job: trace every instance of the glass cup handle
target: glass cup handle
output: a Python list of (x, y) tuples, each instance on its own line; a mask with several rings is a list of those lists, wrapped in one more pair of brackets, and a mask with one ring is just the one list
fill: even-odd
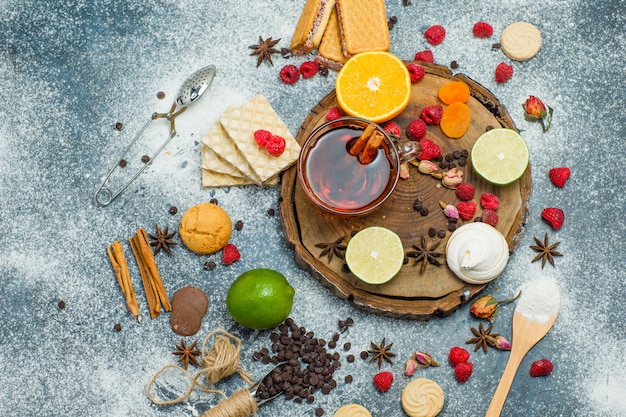
[(400, 143), (396, 143), (396, 147), (401, 164), (402, 163), (408, 162), (412, 160), (416, 159), (417, 155), (420, 150), (419, 143), (411, 140), (406, 142)]

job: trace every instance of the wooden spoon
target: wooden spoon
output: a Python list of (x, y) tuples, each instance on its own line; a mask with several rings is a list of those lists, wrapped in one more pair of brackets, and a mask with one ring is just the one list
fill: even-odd
[(516, 311), (513, 316), (512, 331), (512, 349), (506, 367), (486, 413), (485, 417), (499, 417), (518, 368), (522, 360), (530, 349), (547, 334), (553, 325), (558, 315), (558, 308), (549, 319), (541, 323), (537, 321), (529, 319), (520, 313)]

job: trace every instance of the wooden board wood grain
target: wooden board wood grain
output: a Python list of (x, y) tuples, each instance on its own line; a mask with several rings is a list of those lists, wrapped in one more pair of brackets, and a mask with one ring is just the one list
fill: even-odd
[[(485, 285), (471, 285), (460, 280), (444, 265), (437, 267), (429, 264), (424, 272), (410, 259), (390, 282), (382, 285), (368, 285), (359, 280), (346, 269), (342, 259), (335, 257), (329, 262), (327, 256), (320, 256), (321, 250), (316, 244), (332, 242), (343, 236), (346, 244), (352, 233), (372, 225), (387, 227), (399, 234), (407, 253), (424, 235), (431, 246), (439, 242), (438, 251), (443, 253), (450, 231), (444, 239), (428, 237), (428, 228), (446, 229), (447, 220), (439, 206), (439, 201), (455, 205), (458, 201), (454, 191), (441, 186), (441, 181), (419, 173), (415, 167), (410, 168), (410, 178), (400, 181), (392, 196), (375, 212), (359, 217), (345, 217), (328, 214), (312, 204), (305, 195), (298, 181), (296, 166), (282, 175), (280, 214), (286, 241), (293, 250), (296, 262), (306, 269), (336, 296), (348, 300), (355, 308), (390, 317), (426, 320), (432, 317), (449, 315), (484, 289)], [(463, 148), (469, 151), (478, 137), (489, 128), (505, 127), (517, 130), (509, 114), (488, 89), (462, 74), (453, 75), (447, 67), (421, 63), (426, 69), (425, 78), (413, 86), (410, 104), (395, 120), (404, 131), (409, 122), (419, 116), (423, 107), (441, 103), (437, 96), (439, 87), (452, 80), (462, 80), (470, 86), (471, 95), (468, 104), (472, 117), (471, 125), (465, 135), (458, 139), (450, 139), (436, 126), (428, 126), (427, 137), (439, 145), (444, 155)], [(512, 253), (521, 238), (528, 213), (528, 200), (531, 190), (531, 178), (530, 165), (520, 180), (506, 186), (496, 186), (483, 180), (473, 172), (468, 158), (468, 165), (459, 168), (464, 172), (464, 180), (473, 184), (476, 189), (477, 217), (481, 211), (478, 199), (482, 193), (489, 192), (499, 196), (501, 203), (498, 211), (499, 221), (496, 227), (505, 237)], [(295, 138), (301, 145), (313, 130), (324, 122), (327, 109), (337, 105), (334, 89), (314, 107), (306, 118)], [(419, 197), (430, 212), (426, 217), (413, 209), (413, 202)], [(407, 139), (404, 132), (401, 141)]]

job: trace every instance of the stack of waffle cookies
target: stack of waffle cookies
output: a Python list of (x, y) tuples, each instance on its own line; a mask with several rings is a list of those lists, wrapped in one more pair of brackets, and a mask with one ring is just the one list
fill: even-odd
[[(226, 109), (219, 119), (202, 138), (201, 145), (202, 173), (202, 183), (204, 187), (222, 187), (244, 185), (273, 185), (278, 183), (280, 173), (294, 164), (299, 155), (300, 146), (276, 112), (263, 95), (258, 95), (240, 106), (232, 106)], [(278, 156), (270, 155), (265, 148), (258, 146), (254, 138), (254, 132), (261, 129), (266, 130), (285, 139), (286, 145), (284, 152)]]
[(305, 55), (317, 49), (315, 61), (322, 65), (338, 71), (352, 55), (362, 52), (371, 51), (388, 51), (390, 47), (390, 39), (384, 0), (307, 0), (293, 35), (290, 48), (294, 55)]

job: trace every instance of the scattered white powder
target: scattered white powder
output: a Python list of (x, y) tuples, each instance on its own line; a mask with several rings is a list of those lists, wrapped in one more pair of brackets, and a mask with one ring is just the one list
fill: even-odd
[(532, 281), (522, 288), (522, 294), (517, 304), (516, 311), (531, 320), (543, 323), (549, 320), (559, 310), (560, 302), (560, 291), (555, 281), (549, 278), (541, 277)]

